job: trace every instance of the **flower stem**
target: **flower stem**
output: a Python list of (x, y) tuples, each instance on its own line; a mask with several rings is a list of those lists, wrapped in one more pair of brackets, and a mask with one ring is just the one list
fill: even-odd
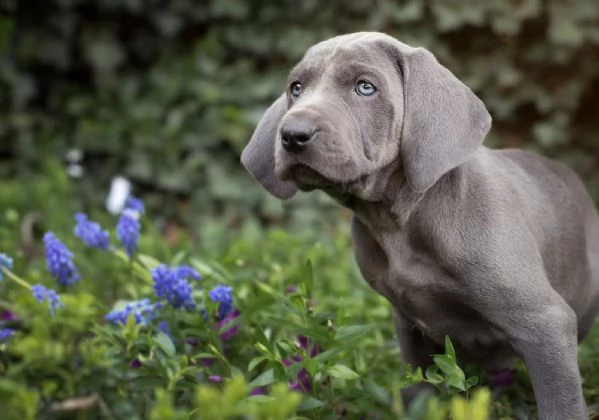
[(12, 280), (22, 286), (30, 290), (32, 289), (31, 285), (10, 271), (5, 268), (0, 268), (0, 269), (4, 275), (5, 275)]

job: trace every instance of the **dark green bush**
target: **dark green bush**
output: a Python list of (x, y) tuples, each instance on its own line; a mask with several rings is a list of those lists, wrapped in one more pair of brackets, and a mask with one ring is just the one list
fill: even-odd
[(132, 0), (3, 0), (0, 18), (0, 177), (19, 176), (38, 170), (48, 154), (63, 159), (70, 148), (84, 151), (85, 176), (79, 181), (85, 202), (100, 201), (111, 177), (118, 172), (131, 178), (144, 192), (150, 205), (162, 207), (161, 213), (201, 224), (217, 215), (222, 228), (234, 228), (258, 214), (261, 222), (274, 223), (289, 219), (292, 226), (320, 226), (327, 221), (321, 208), (331, 204), (320, 195), (301, 196), (284, 208), (260, 189), (241, 168), (237, 157), (264, 109), (282, 90), (287, 71), (311, 44), (335, 34), (360, 30), (383, 30), (408, 43), (425, 46), (482, 97), (494, 116), (494, 129), (488, 141), (490, 145), (532, 147), (572, 164), (585, 178), (595, 197), (599, 199), (599, 93), (599, 3), (593, 0), (542, 0), (445, 2), (441, 0), (368, 1), (212, 0), (180, 0), (168, 2)]

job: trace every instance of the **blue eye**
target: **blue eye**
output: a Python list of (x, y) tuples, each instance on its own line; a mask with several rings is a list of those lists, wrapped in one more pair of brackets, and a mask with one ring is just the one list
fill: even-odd
[(371, 83), (364, 80), (359, 80), (356, 85), (355, 90), (358, 95), (368, 97), (368, 96), (372, 96), (377, 90), (375, 86)]
[(300, 96), (302, 89), (302, 84), (299, 82), (293, 82), (290, 86), (290, 92), (293, 98), (296, 99)]

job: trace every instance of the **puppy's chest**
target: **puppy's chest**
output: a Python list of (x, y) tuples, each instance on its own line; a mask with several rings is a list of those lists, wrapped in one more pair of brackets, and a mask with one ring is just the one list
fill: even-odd
[[(474, 353), (481, 352), (488, 347), (493, 347), (501, 338), (485, 321), (483, 317), (468, 305), (468, 298), (458, 286), (460, 282), (453, 278), (432, 255), (418, 248), (405, 232), (393, 233), (372, 235), (372, 242), (368, 243), (371, 249), (363, 251), (368, 255), (368, 259), (358, 256), (358, 263), (371, 269), (374, 262), (378, 267), (373, 271), (379, 275), (369, 276), (362, 270), (371, 286), (386, 297), (392, 304), (397, 312), (412, 323), (433, 340), (441, 344), (445, 336), (460, 337), (461, 347)], [(463, 331), (470, 331), (465, 337)]]

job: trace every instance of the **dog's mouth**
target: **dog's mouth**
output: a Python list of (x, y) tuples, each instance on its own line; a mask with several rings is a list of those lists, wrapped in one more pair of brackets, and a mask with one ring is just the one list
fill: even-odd
[(288, 169), (287, 174), (288, 178), (292, 179), (301, 189), (313, 189), (323, 187), (329, 187), (335, 185), (335, 182), (327, 178), (318, 171), (311, 167), (302, 163), (295, 164)]

